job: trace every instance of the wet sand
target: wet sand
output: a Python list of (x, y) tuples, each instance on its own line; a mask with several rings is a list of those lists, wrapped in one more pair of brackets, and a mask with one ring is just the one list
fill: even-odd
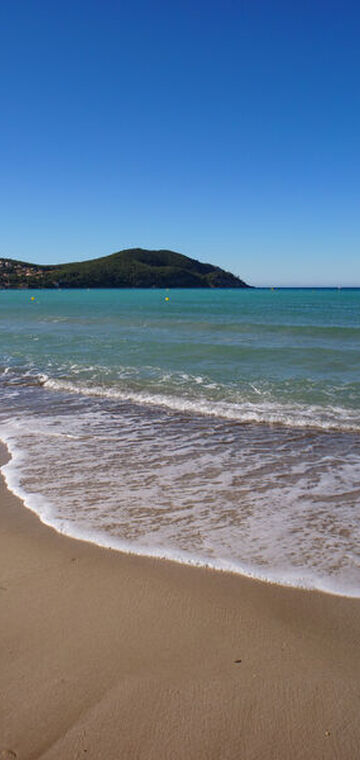
[(229, 574), (179, 565), (171, 562), (126, 555), (62, 536), (44, 525), (0, 482), (0, 593), (1, 615), (0, 638), (0, 758), (27, 760), (73, 760), (84, 757), (105, 760), (231, 760), (315, 760), (329, 758), (356, 760), (360, 745), (360, 601), (266, 584)]

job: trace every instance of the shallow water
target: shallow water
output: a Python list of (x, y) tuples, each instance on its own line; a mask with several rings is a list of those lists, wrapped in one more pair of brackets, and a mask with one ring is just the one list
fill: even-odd
[(9, 483), (46, 521), (69, 534), (87, 537), (105, 545), (237, 571), (287, 583), (360, 596), (359, 506), (360, 502), (360, 291), (257, 290), (211, 291), (119, 291), (0, 291), (0, 435), (8, 444), (14, 458), (4, 469)]

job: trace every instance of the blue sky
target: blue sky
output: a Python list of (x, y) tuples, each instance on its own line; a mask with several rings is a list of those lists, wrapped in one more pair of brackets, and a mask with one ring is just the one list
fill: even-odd
[(127, 247), (170, 248), (230, 269), (254, 285), (360, 285), (360, 5), (355, 2), (260, 2), (253, 0), (246, 2), (126, 2), (3, 0), (0, 7), (1, 111), (0, 255), (43, 263), (88, 259)]

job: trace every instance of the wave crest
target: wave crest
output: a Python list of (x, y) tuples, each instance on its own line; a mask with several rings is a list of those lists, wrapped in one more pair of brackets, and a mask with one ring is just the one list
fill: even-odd
[(254, 423), (278, 425), (300, 429), (305, 428), (313, 428), (327, 431), (360, 432), (359, 411), (331, 406), (325, 408), (318, 405), (307, 406), (295, 403), (289, 404), (270, 401), (260, 401), (256, 403), (249, 401), (234, 403), (226, 401), (216, 401), (200, 397), (196, 399), (167, 394), (154, 393), (80, 383), (60, 379), (48, 378), (42, 383), (47, 389), (116, 400), (133, 402), (141, 405), (160, 406), (179, 412), (224, 418), (241, 423)]

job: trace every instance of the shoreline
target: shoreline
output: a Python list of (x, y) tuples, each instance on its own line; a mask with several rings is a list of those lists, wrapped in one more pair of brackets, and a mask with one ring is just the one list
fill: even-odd
[(84, 542), (99, 548), (120, 553), (129, 556), (152, 559), (156, 561), (173, 563), (177, 565), (206, 570), (227, 575), (233, 575), (265, 584), (279, 586), (286, 589), (296, 589), (308, 592), (314, 592), (328, 594), (332, 596), (360, 600), (360, 592), (339, 590), (335, 588), (327, 587), (325, 582), (318, 579), (318, 585), (310, 585), (306, 585), (305, 578), (303, 583), (298, 583), (260, 574), (256, 570), (234, 567), (229, 563), (228, 567), (206, 559), (202, 559), (172, 556), (168, 556), (156, 551), (151, 552), (126, 545), (126, 542), (106, 540), (102, 534), (93, 533), (88, 535), (76, 534), (76, 531), (68, 532), (60, 529), (56, 522), (42, 515), (40, 511), (32, 506), (32, 502), (36, 502), (37, 498), (43, 499), (35, 494), (23, 494), (17, 485), (13, 486), (3, 471), (4, 466), (8, 464), (15, 458), (6, 440), (0, 439), (0, 476), (4, 479), (6, 487), (44, 526), (69, 539)]
[(360, 600), (284, 587), (235, 575), (158, 559), (125, 554), (64, 536), (46, 525), (7, 489), (1, 476), (0, 597), (5, 624), (0, 631), (2, 685), (0, 703), (0, 750), (11, 750), (20, 760), (70, 760), (86, 756), (90, 758), (155, 760), (174, 759), (314, 760), (327, 757), (351, 760), (357, 755), (360, 738), (358, 717), (360, 664), (357, 650), (360, 636)]

